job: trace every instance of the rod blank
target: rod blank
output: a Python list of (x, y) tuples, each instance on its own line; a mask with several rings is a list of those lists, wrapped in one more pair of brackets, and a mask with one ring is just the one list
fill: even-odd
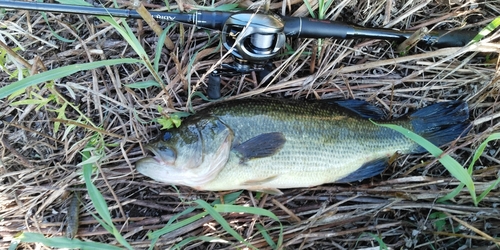
[[(74, 14), (79, 14), (99, 16), (108, 16), (124, 18), (142, 19), (141, 15), (136, 10), (107, 8), (88, 6), (75, 5), (57, 4), (32, 2), (14, 1), (8, 1), (2, 0), (0, 3), (0, 8), (5, 8), (25, 10), (44, 12), (50, 12)], [(178, 13), (170, 12), (150, 11), (151, 15), (157, 20), (162, 21), (176, 22), (199, 26), (205, 28), (220, 30), (229, 16), (234, 13), (226, 12), (198, 11), (191, 13)]]

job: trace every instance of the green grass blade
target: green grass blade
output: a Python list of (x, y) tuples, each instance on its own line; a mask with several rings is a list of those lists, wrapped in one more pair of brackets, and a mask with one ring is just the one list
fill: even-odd
[(497, 17), (492, 21), (475, 36), (470, 43), (476, 43), (489, 34), (498, 27), (500, 26), (500, 17)]
[(329, 9), (333, 3), (335, 1), (333, 0), (328, 0), (326, 4), (326, 9)]
[(311, 5), (310, 4), (308, 0), (305, 0), (303, 1), (307, 8), (312, 18), (316, 18), (316, 16), (313, 10)]
[[(148, 237), (151, 239), (159, 238), (160, 236), (173, 231), (177, 229), (185, 226), (202, 218), (208, 214), (207, 212), (203, 212), (201, 213), (193, 216), (176, 223), (168, 224), (164, 227), (163, 228), (153, 232), (148, 233)], [(193, 211), (191, 210), (187, 209), (180, 214), (176, 218), (183, 214), (187, 214), (186, 211), (191, 212)]]
[(149, 62), (148, 54), (146, 52), (139, 41), (135, 36), (134, 33), (130, 27), (126, 22), (122, 22), (123, 26), (123, 27), (118, 24), (113, 18), (109, 17), (100, 17), (104, 20), (110, 23), (114, 26), (133, 48), (140, 57)]
[(83, 161), (78, 164), (77, 165), (77, 166), (81, 166), (89, 164), (90, 165), (98, 162), (102, 157), (97, 155), (93, 156), (92, 156), (87, 159)]
[[(194, 207), (190, 207), (186, 209), (180, 213), (173, 216), (162, 229), (147, 233), (148, 237), (152, 242), (149, 249), (153, 249), (156, 241), (163, 235), (177, 229), (187, 225), (207, 215), (209, 213), (204, 212), (181, 221), (177, 223), (172, 223), (177, 219), (182, 216), (190, 213), (197, 209), (202, 208), (199, 206)], [(231, 193), (224, 196), (224, 201), (229, 204), (233, 204), (243, 191), (239, 191), (237, 192)], [(221, 204), (220, 199), (216, 199), (212, 204)]]
[(84, 178), (87, 190), (89, 195), (96, 210), (106, 224), (111, 225), (113, 224), (112, 219), (109, 213), (107, 204), (97, 188), (92, 182), (91, 176), (93, 168), (92, 164), (85, 164), (83, 167)]
[(440, 198), (436, 201), (439, 203), (445, 202), (446, 201), (452, 199), (460, 193), (465, 186), (465, 184), (464, 183), (460, 183), (453, 191), (443, 197)]
[[(112, 25), (115, 29), (127, 42), (139, 56), (142, 60), (142, 63), (146, 66), (157, 82), (164, 85), (164, 83), (162, 79), (159, 75), (154, 69), (153, 65), (149, 59), (148, 55), (137, 38), (136, 38), (132, 29), (128, 26), (127, 22), (123, 21), (121, 25), (116, 22), (114, 18), (110, 15), (111, 16), (99, 16), (99, 18), (108, 23)], [(88, 6), (90, 4), (82, 0), (58, 0), (58, 2), (68, 4), (79, 5), (83, 5)]]
[(247, 207), (238, 205), (224, 204), (218, 204), (213, 206), (214, 210), (220, 213), (245, 213), (259, 215), (268, 217), (280, 222), (278, 217), (273, 213), (265, 209), (260, 208), (256, 207)]
[[(93, 168), (93, 164), (84, 164), (83, 167), (83, 175), (87, 190), (93, 204), (100, 217), (102, 218), (102, 222), (98, 217), (94, 216), (105, 229), (111, 233), (120, 244), (128, 249), (133, 249), (129, 243), (127, 242), (116, 228), (113, 223), (108, 208), (108, 206), (104, 198), (97, 188), (92, 182), (91, 176)], [(85, 161), (91, 158), (89, 152), (84, 152), (82, 160)]]
[[(486, 140), (482, 142), (475, 152), (472, 160), (470, 165), (469, 166), (468, 171), (471, 175), (472, 173), (474, 164), (480, 157), (483, 153), (487, 145), (490, 141), (496, 140), (500, 140), (500, 133), (496, 133), (489, 135)], [(479, 202), (487, 196), (489, 192), (495, 188), (500, 182), (500, 178), (498, 178), (495, 182), (482, 192), (478, 197), (477, 203), (478, 202)]]
[(389, 128), (399, 132), (410, 139), (414, 141), (425, 149), (440, 161), (443, 166), (447, 169), (449, 173), (467, 186), (473, 201), (477, 206), (477, 200), (474, 183), (470, 175), (466, 169), (462, 166), (454, 159), (448, 155), (444, 153), (441, 149), (419, 135), (409, 130), (397, 125), (387, 124), (378, 124), (374, 122), (376, 125)]
[(62, 37), (54, 31), (50, 25), (47, 17), (45, 12), (40, 12), (41, 15), (45, 21), (53, 36), (60, 40), (61, 41), (67, 43), (71, 43), (75, 41), (76, 40), (65, 39), (67, 38)]
[(8, 250), (14, 250), (18, 249), (18, 246), (21, 242), (17, 239), (15, 239), (11, 241), (9, 246)]
[[(238, 192), (229, 193), (231, 194), (224, 195), (224, 199), (225, 204), (233, 204), (240, 196), (243, 191), (236, 191)], [(212, 205), (221, 204), (221, 200), (219, 198), (212, 203)]]
[(11, 103), (12, 106), (25, 105), (30, 105), (39, 104), (40, 106), (45, 105), (51, 100), (47, 98), (45, 99), (30, 99), (22, 100), (14, 102)]
[[(468, 174), (472, 176), (473, 167), (475, 163), (480, 157), (484, 151), (488, 143), (493, 140), (500, 140), (500, 133), (494, 133), (489, 136), (486, 140), (482, 142), (475, 152), (472, 160), (468, 168)], [(457, 188), (447, 195), (437, 200), (439, 202), (443, 202), (449, 200), (453, 198), (460, 193), (461, 190), (463, 189), (464, 185), (462, 182)], [(489, 192), (495, 188), (500, 182), (500, 178), (499, 178), (491, 185), (478, 196), (477, 201), (478, 203), (487, 196)]]
[(48, 247), (59, 248), (79, 249), (88, 250), (94, 249), (113, 250), (119, 250), (123, 248), (102, 243), (86, 241), (82, 241), (77, 239), (72, 239), (65, 237), (55, 237), (47, 238), (42, 234), (36, 233), (24, 232), (19, 236), (15, 238), (21, 242), (30, 243), (41, 243)]
[(237, 233), (222, 216), (216, 209), (206, 202), (202, 200), (197, 200), (194, 202), (198, 204), (204, 209), (222, 226), (224, 230), (230, 234), (240, 242), (245, 244), (248, 247), (255, 249), (254, 247), (244, 240), (242, 236)]
[(482, 142), (478, 148), (477, 148), (475, 153), (474, 154), (472, 161), (468, 168), (470, 173), (472, 173), (473, 166), (475, 163), (477, 161), (484, 151), (488, 143), (493, 140), (500, 140), (500, 133), (496, 133), (489, 135), (486, 140)]
[(214, 11), (222, 11), (226, 12), (236, 10), (240, 8), (238, 8), (239, 4), (237, 3), (233, 3), (235, 4), (225, 4), (218, 6), (214, 8)]
[(111, 233), (115, 232), (114, 231), (113, 227), (108, 224), (98, 216), (93, 213), (91, 213), (91, 214), (102, 227), (106, 230)]
[(381, 237), (377, 235), (370, 233), (364, 233), (359, 237), (361, 237), (365, 235), (367, 235), (373, 238), (377, 241), (379, 245), (379, 249), (383, 250), (387, 250), (388, 249), (387, 245), (386, 245)]
[(277, 221), (280, 225), (280, 232), (277, 246), (281, 246), (281, 245), (283, 241), (283, 228), (281, 223), (279, 219), (275, 214), (268, 210), (256, 207), (246, 207), (237, 205), (225, 204), (217, 204), (219, 205), (214, 205), (214, 210), (218, 212), (219, 213), (243, 213), (252, 214), (269, 217)]
[(127, 84), (123, 86), (133, 89), (145, 89), (151, 87), (161, 87), (161, 85), (157, 82), (153, 80), (147, 80), (149, 81), (135, 82), (137, 83)]
[(132, 30), (124, 20), (122, 23), (123, 27), (118, 24), (113, 18), (101, 16), (100, 18), (109, 23), (116, 29), (139, 56), (142, 60), (143, 64), (146, 66), (157, 82), (163, 85), (165, 84), (162, 79), (159, 75), (155, 70), (153, 65), (149, 59), (148, 55), (137, 38), (135, 36)]
[(104, 66), (108, 66), (120, 64), (136, 63), (140, 62), (139, 60), (126, 58), (127, 59), (115, 59), (72, 65), (62, 67), (51, 70), (25, 78), (21, 80), (10, 84), (4, 87), (0, 88), (0, 99), (4, 98), (16, 92), (37, 84), (65, 77), (67, 76), (83, 70), (89, 70), (97, 68)]
[(324, 15), (325, 9), (324, 0), (318, 0), (318, 19), (324, 19)]
[(86, 2), (82, 0), (58, 0), (56, 1), (62, 4), (74, 5), (91, 6), (91, 4)]
[[(270, 235), (269, 235), (267, 231), (261, 224), (257, 223), (255, 225), (256, 227), (259, 231), (263, 237), (272, 249), (277, 249), (277, 245), (276, 244), (272, 239)], [(280, 232), (280, 238), (282, 234)]]
[(477, 200), (478, 203), (482, 201), (481, 200), (485, 198), (489, 193), (490, 191), (497, 187), (500, 182), (500, 178), (499, 178), (487, 188), (479, 195)]
[(155, 55), (153, 65), (155, 72), (158, 72), (159, 68), (159, 62), (163, 55), (163, 50), (162, 50), (168, 33), (171, 28), (174, 27), (175, 23), (171, 23), (171, 24), (167, 26), (168, 27), (164, 29), (162, 33), (158, 38), (158, 40), (156, 46)]
[[(200, 219), (204, 217), (209, 214), (207, 212), (203, 212), (201, 213), (193, 216), (183, 220), (177, 223), (169, 224), (168, 224), (161, 229), (151, 232), (150, 231), (147, 235), (150, 240), (151, 238), (151, 244), (149, 248), (148, 249), (152, 250), (161, 236), (177, 229), (183, 227)], [(169, 223), (174, 220), (170, 219)], [(187, 208), (183, 213), (188, 210)]]

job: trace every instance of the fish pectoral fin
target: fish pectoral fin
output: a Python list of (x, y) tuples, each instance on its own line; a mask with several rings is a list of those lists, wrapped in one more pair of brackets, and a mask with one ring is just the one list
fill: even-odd
[(379, 159), (368, 162), (364, 164), (359, 168), (345, 177), (339, 180), (335, 181), (337, 183), (345, 183), (362, 180), (376, 175), (381, 173), (388, 165), (388, 159), (384, 158), (383, 159)]
[(259, 158), (268, 157), (273, 155), (279, 152), (284, 145), (286, 141), (285, 136), (280, 132), (272, 132), (258, 135), (234, 147), (233, 150), (237, 152), (240, 157), (242, 162), (255, 158)]

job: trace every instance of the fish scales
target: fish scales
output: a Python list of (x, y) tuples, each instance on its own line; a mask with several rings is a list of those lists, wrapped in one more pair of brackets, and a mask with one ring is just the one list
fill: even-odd
[[(260, 134), (279, 131), (283, 133), (287, 141), (282, 149), (275, 155), (265, 158), (255, 159), (241, 164), (237, 155), (233, 153), (225, 167), (214, 180), (202, 187), (209, 190), (225, 190), (228, 186), (249, 189), (284, 188), (297, 187), (298, 183), (303, 187), (313, 186), (336, 181), (346, 176), (364, 163), (390, 156), (396, 152), (407, 153), (416, 147), (414, 143), (396, 131), (375, 125), (369, 120), (359, 118), (348, 110), (325, 103), (310, 103), (306, 105), (284, 105), (282, 101), (242, 101), (239, 105), (223, 104), (214, 108), (209, 114), (217, 117), (225, 124), (233, 130), (236, 140), (243, 142)], [(412, 130), (409, 122), (396, 122)], [(258, 182), (276, 176), (265, 183)], [(244, 185), (250, 181), (250, 185)]]
[[(166, 133), (163, 139), (148, 146), (156, 157), (147, 157), (136, 163), (138, 171), (156, 180), (175, 185), (186, 185), (201, 190), (220, 190), (247, 189), (279, 194), (281, 188), (309, 187), (338, 181), (343, 182), (350, 182), (370, 177), (382, 172), (386, 168), (388, 158), (396, 152), (403, 154), (425, 152), (422, 148), (403, 135), (393, 130), (373, 124), (369, 118), (379, 122), (383, 112), (363, 101), (353, 100), (339, 102), (323, 101), (305, 101), (274, 99), (247, 99), (217, 103), (184, 120), (181, 127)], [(439, 146), (455, 139), (466, 131), (469, 124), (467, 103), (456, 101), (431, 105), (416, 112), (408, 117), (385, 122), (399, 125), (416, 132)]]

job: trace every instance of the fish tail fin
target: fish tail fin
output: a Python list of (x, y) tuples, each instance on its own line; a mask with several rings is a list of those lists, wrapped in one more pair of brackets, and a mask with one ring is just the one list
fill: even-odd
[[(471, 127), (469, 120), (469, 110), (466, 102), (458, 101), (437, 103), (426, 107), (419, 110), (410, 115), (411, 122), (414, 132), (418, 134), (434, 144), (434, 145), (439, 146), (449, 143), (458, 138), (467, 134)], [(419, 146), (412, 153), (422, 153), (427, 151), (423, 147)]]

